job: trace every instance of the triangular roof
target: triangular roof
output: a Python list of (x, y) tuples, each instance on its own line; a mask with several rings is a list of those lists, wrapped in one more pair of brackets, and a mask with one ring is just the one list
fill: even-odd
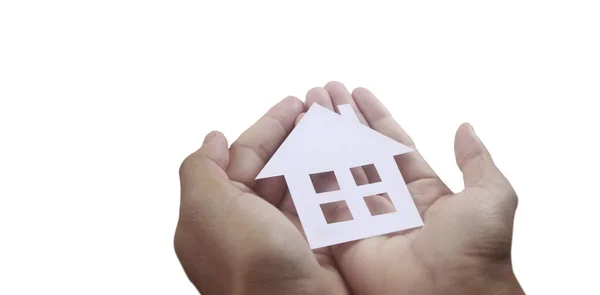
[(383, 157), (389, 157), (391, 161), (393, 156), (413, 151), (412, 149), (360, 123), (350, 105), (338, 105), (341, 115), (315, 103), (314, 103), (304, 116), (264, 167), (257, 177), (259, 179), (295, 173), (308, 174), (331, 171), (339, 167), (354, 167), (371, 164)]

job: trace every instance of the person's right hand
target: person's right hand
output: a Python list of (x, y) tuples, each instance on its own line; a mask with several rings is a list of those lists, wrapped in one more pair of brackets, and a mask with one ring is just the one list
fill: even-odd
[[(289, 98), (280, 103), (239, 138), (229, 150), (223, 134), (213, 133), (208, 137), (203, 147), (185, 160), (180, 172), (182, 191), (181, 212), (175, 239), (177, 253), (190, 279), (203, 294), (348, 294), (371, 295), (402, 294), (523, 294), (513, 274), (510, 260), (512, 228), (517, 199), (511, 186), (494, 164), (489, 154), (469, 125), (463, 125), (457, 132), (455, 143), (456, 160), (464, 175), (465, 189), (454, 195), (417, 152), (400, 155), (396, 160), (425, 224), (422, 228), (342, 244), (311, 251), (302, 235), (302, 230), (289, 194), (282, 179), (253, 180), (290, 131), (298, 115), (314, 102), (334, 110), (334, 105), (351, 104), (364, 124), (385, 135), (414, 148), (411, 140), (382, 105), (367, 89), (358, 88), (351, 95), (341, 83), (334, 82), (308, 92), (305, 106), (297, 99)], [(328, 219), (343, 218), (338, 210), (332, 210)], [(368, 180), (370, 171), (359, 171), (357, 177)], [(332, 185), (329, 179), (317, 180), (320, 186)], [(383, 198), (379, 198), (379, 207), (392, 206)]]

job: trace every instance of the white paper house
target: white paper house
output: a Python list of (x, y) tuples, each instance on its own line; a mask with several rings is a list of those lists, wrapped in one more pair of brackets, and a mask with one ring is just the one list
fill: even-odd
[[(350, 105), (338, 105), (341, 115), (314, 103), (302, 119), (258, 175), (257, 179), (266, 178), (284, 175), (294, 204), (309, 244), (313, 249), (416, 227), (424, 225), (421, 218), (394, 159), (395, 155), (412, 152), (412, 149), (361, 124)], [(342, 200), (346, 202), (354, 220), (332, 223), (328, 224), (319, 205)], [(372, 216), (365, 202), (364, 197), (386, 192), (396, 209), (396, 212)], [(310, 174), (334, 171), (340, 189), (336, 191), (317, 193), (311, 180)], [(381, 182), (357, 186), (349, 168), (364, 166), (374, 164)]]

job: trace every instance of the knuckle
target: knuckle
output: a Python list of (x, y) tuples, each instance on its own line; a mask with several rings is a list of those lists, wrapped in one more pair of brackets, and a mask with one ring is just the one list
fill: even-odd
[(497, 203), (503, 212), (512, 214), (516, 211), (518, 204), (518, 197), (514, 189), (510, 183), (504, 178), (503, 178), (492, 184), (488, 186), (488, 190), (494, 195), (496, 196), (495, 200), (497, 200)]
[(499, 178), (501, 179), (500, 184), (501, 182), (502, 191), (505, 199), (516, 209), (518, 205), (518, 196), (512, 184), (502, 174)]
[(481, 163), (480, 159), (482, 155), (482, 151), (480, 150), (475, 150), (471, 151), (465, 155), (463, 157), (459, 163), (458, 164), (459, 167), (462, 172), (464, 170), (466, 165), (470, 163), (477, 165), (477, 169), (481, 172), (483, 167), (481, 167)]
[(180, 165), (179, 170), (179, 175), (181, 176), (185, 174), (189, 166), (190, 158), (193, 154), (192, 154), (190, 155), (189, 155), (184, 159)]
[(268, 148), (263, 145), (265, 144), (250, 145), (246, 143), (239, 141), (241, 142), (236, 142), (232, 145), (232, 149), (237, 150), (245, 150), (249, 153), (256, 156), (257, 158), (266, 163), (270, 157), (271, 152)]
[(197, 152), (194, 152), (186, 157), (182, 162), (180, 165), (179, 170), (179, 175), (182, 176), (189, 172), (190, 171), (192, 167), (196, 166), (199, 162), (201, 157)]

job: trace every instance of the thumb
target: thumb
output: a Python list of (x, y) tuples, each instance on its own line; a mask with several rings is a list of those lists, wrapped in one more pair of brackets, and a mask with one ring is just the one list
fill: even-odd
[(504, 182), (505, 178), (494, 163), (490, 154), (487, 149), (479, 138), (470, 124), (464, 123), (459, 128), (456, 133), (454, 146), (456, 161), (458, 166), (463, 174), (465, 188), (476, 186), (483, 187), (488, 187), (493, 184), (499, 182)]
[(229, 161), (228, 143), (224, 135), (218, 131), (212, 131), (206, 135), (201, 148), (189, 155), (183, 162), (180, 167), (179, 173), (182, 184), (187, 183), (193, 183), (198, 181), (201, 176), (208, 174), (215, 176), (218, 179), (227, 180), (227, 175), (225, 171)]

